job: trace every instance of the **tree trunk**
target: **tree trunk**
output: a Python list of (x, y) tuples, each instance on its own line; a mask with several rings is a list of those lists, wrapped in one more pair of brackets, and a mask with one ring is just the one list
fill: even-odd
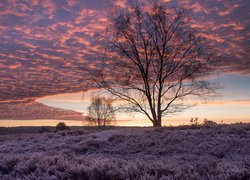
[(161, 127), (161, 120), (160, 119), (158, 120), (154, 120), (153, 125), (153, 127)]

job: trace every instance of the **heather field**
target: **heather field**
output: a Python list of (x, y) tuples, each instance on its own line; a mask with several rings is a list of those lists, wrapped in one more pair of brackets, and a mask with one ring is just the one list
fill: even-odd
[(12, 131), (8, 134), (2, 134), (0, 137), (0, 179), (79, 179), (104, 180), (140, 179), (144, 180), (165, 179), (195, 179), (199, 180), (204, 179), (250, 179), (250, 124), (235, 124), (233, 125), (189, 126), (166, 128), (114, 128), (103, 130), (95, 130), (90, 128), (76, 129), (58, 132), (32, 133), (22, 133), (16, 134)]

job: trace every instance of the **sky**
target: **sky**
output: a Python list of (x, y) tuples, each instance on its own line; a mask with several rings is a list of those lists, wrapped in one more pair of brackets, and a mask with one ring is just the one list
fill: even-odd
[[(103, 31), (108, 20), (107, 14), (112, 6), (127, 7), (131, 0), (28, 0), (0, 0), (0, 125), (6, 125), (7, 120), (16, 120), (11, 122), (11, 126), (20, 125), (19, 122), (25, 125), (34, 125), (34, 120), (64, 120), (70, 122), (70, 120), (83, 120), (86, 115), (86, 108), (89, 103), (88, 98), (82, 99), (82, 94), (91, 84), (82, 68), (94, 68), (99, 65), (94, 55), (96, 46), (92, 42), (96, 33)], [(228, 1), (218, 0), (206, 0), (202, 1), (196, 0), (161, 0), (169, 7), (181, 6), (189, 10), (192, 17), (190, 21), (191, 27), (200, 31), (220, 54), (222, 58), (218, 64), (218, 74), (215, 78), (223, 88), (219, 90), (221, 96), (217, 97), (206, 103), (200, 103), (195, 107), (173, 117), (166, 118), (165, 124), (170, 125), (189, 123), (190, 117), (199, 117), (200, 121), (206, 118), (219, 122), (250, 122), (250, 41), (250, 11), (250, 0), (232, 0)], [(123, 125), (150, 125), (145, 118), (137, 115), (121, 115), (116, 119), (123, 119)]]

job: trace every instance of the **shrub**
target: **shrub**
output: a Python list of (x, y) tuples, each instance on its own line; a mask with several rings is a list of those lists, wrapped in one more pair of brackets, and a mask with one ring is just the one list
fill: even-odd
[(56, 130), (56, 132), (59, 131), (70, 130), (70, 128), (63, 122), (59, 122), (56, 126), (55, 132)]
[(194, 117), (196, 118), (191, 117), (190, 121), (192, 129), (193, 128), (197, 128), (198, 126), (198, 117)]
[(209, 120), (205, 118), (203, 123), (203, 127), (207, 127), (208, 128), (213, 127), (217, 125), (217, 123), (211, 120)]

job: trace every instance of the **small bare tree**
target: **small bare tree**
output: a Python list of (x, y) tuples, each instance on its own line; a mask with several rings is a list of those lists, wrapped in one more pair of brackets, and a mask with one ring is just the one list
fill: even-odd
[(99, 44), (103, 44), (105, 48), (101, 52), (103, 65), (101, 69), (90, 72), (91, 76), (99, 86), (126, 103), (126, 110), (145, 114), (155, 127), (162, 125), (162, 116), (171, 115), (190, 107), (191, 103), (187, 103), (187, 99), (197, 96), (200, 97), (207, 97), (215, 92), (215, 84), (207, 80), (207, 76), (214, 70), (211, 62), (214, 60), (211, 50), (197, 32), (188, 26), (186, 18), (186, 14), (184, 10), (168, 9), (165, 5), (155, 2), (151, 4), (139, 4), (130, 7), (126, 10), (117, 9), (112, 13), (109, 28), (104, 36), (100, 36)]
[(108, 98), (102, 97), (93, 97), (90, 105), (88, 108), (88, 120), (91, 125), (98, 126), (99, 128), (102, 127), (113, 124), (113, 123), (115, 119), (115, 115), (114, 113), (115, 111), (112, 105), (113, 101), (113, 100)]

